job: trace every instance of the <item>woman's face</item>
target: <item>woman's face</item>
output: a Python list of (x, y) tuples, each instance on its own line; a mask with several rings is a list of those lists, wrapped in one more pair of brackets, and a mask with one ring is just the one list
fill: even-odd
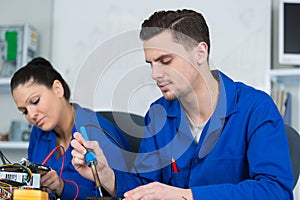
[(13, 90), (13, 98), (20, 112), (22, 112), (25, 116), (25, 117), (29, 122), (45, 131), (49, 131), (55, 129), (60, 121), (61, 113), (63, 106), (64, 97), (63, 94), (63, 89), (59, 81), (56, 80), (50, 89), (45, 86), (41, 84), (32, 83), (32, 81), (20, 85)]

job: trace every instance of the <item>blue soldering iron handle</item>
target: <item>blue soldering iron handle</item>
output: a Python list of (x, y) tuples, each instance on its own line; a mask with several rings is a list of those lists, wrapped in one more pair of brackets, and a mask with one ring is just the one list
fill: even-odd
[[(91, 167), (95, 182), (96, 186), (98, 189), (100, 197), (103, 197), (100, 180), (98, 176), (97, 169), (96, 171), (97, 160), (94, 153), (90, 151), (87, 148), (87, 153), (85, 155), (85, 159), (88, 166)], [(87, 141), (89, 140), (88, 137), (86, 130), (84, 126), (81, 126), (80, 129), (80, 131), (85, 140)]]
[[(97, 164), (97, 160), (94, 153), (88, 150), (87, 149), (87, 153), (85, 155), (86, 162), (89, 166), (92, 163)], [(86, 130), (84, 126), (81, 126), (80, 129), (80, 131), (85, 140), (87, 141), (89, 140), (88, 137)]]
[(89, 140), (86, 130), (84, 126), (81, 126), (80, 128), (80, 132), (86, 141), (88, 141)]

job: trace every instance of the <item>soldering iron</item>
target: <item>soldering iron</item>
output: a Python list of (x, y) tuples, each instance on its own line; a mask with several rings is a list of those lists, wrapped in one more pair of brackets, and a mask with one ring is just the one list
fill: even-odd
[[(85, 156), (86, 161), (87, 165), (91, 167), (94, 177), (95, 182), (100, 194), (100, 197), (87, 197), (86, 200), (122, 200), (122, 198), (112, 197), (103, 197), (101, 189), (101, 185), (100, 180), (98, 176), (98, 174), (96, 170), (97, 160), (93, 152), (92, 152), (87, 149), (87, 152)], [(88, 141), (88, 138), (87, 133), (85, 127), (90, 126), (98, 129), (103, 131), (103, 133), (107, 136), (121, 149), (125, 151), (124, 147), (107, 131), (101, 127), (94, 124), (85, 124), (85, 125), (80, 127), (80, 131), (83, 137)], [(133, 167), (135, 170), (138, 177), (143, 185), (145, 184), (138, 171), (135, 165), (133, 165)]]
[[(95, 184), (96, 184), (96, 188), (98, 189), (100, 197), (103, 197), (100, 180), (96, 169), (97, 161), (97, 160), (94, 153), (91, 150), (90, 152), (87, 148), (87, 153), (85, 155), (86, 162), (89, 167), (91, 168), (94, 178)], [(81, 126), (80, 129), (80, 131), (85, 140), (87, 141), (89, 140), (88, 137), (86, 130), (84, 126)]]

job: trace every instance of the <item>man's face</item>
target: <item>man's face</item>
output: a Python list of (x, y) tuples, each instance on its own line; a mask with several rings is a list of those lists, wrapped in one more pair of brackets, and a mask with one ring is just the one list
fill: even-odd
[(193, 90), (194, 84), (199, 77), (199, 73), (196, 68), (196, 50), (194, 49), (187, 51), (184, 46), (180, 44), (173, 41), (171, 33), (167, 31), (165, 31), (144, 42), (144, 48), (145, 58), (146, 62), (150, 64), (152, 69), (152, 78), (156, 81), (158, 86), (167, 100), (173, 100), (177, 98), (181, 98)]

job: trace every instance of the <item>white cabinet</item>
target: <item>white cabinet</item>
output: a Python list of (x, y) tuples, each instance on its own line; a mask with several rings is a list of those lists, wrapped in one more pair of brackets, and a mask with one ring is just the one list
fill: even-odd
[(294, 67), (292, 68), (283, 68), (271, 69), (270, 72), (271, 90), (275, 91), (282, 90), (290, 93), (291, 94), (290, 99), (291, 97), (291, 126), (297, 130), (299, 133), (300, 129), (300, 124), (299, 120), (300, 116), (299, 109), (300, 111), (300, 98), (299, 100), (300, 94), (300, 67), (298, 68)]
[[(285, 67), (285, 68), (270, 69), (270, 79), (272, 87), (272, 89), (276, 88), (276, 87), (287, 91), (291, 93), (292, 101), (292, 124), (291, 124), (299, 133), (300, 129), (299, 115), (300, 105), (300, 73), (300, 67), (287, 68)], [(295, 200), (300, 200), (300, 181), (298, 181), (298, 183), (295, 188), (294, 191), (294, 196)]]
[(38, 45), (38, 37), (39, 39), (38, 31), (31, 25), (25, 23), (21, 25), (8, 24), (0, 26), (0, 77), (11, 77), (14, 72), (19, 68), (23, 66), (33, 58), (36, 56)]
[(270, 72), (270, 77), (272, 82), (275, 83), (286, 85), (296, 84), (300, 84), (300, 68), (282, 68), (278, 69), (272, 69)]
[(300, 124), (299, 120), (300, 114), (300, 103), (299, 99), (300, 95), (299, 96), (300, 86), (300, 66), (284, 65), (279, 63), (279, 27), (280, 29), (279, 22), (279, 12), (280, 0), (273, 0), (272, 3), (272, 43), (271, 47), (272, 51), (271, 68), (269, 72), (270, 87), (269, 92), (276, 90), (283, 90), (289, 92), (291, 95), (291, 124), (299, 133), (300, 129)]

